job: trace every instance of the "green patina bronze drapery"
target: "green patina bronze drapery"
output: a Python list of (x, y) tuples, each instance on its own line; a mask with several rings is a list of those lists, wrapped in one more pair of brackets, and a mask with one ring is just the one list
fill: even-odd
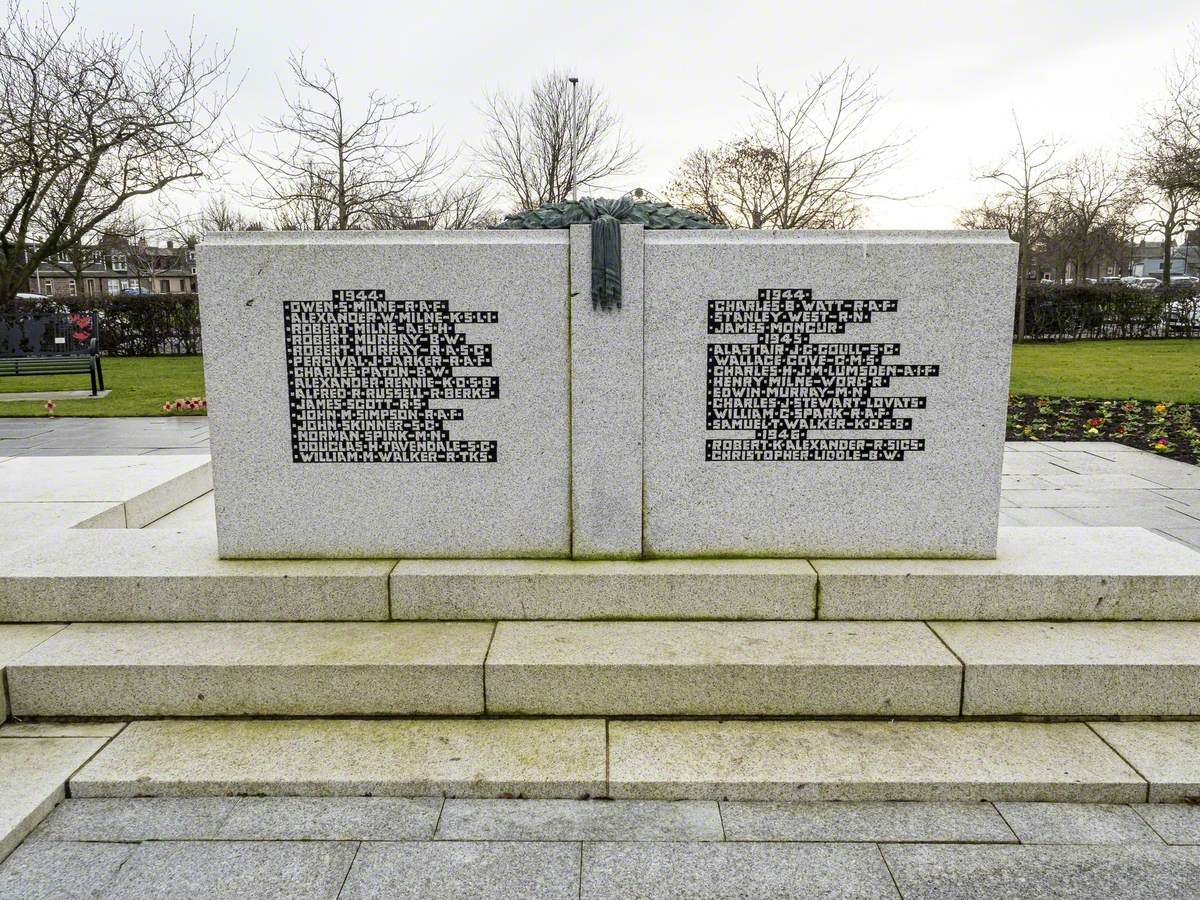
[(607, 310), (621, 307), (621, 224), (639, 224), (652, 229), (710, 229), (719, 227), (693, 211), (677, 208), (665, 203), (636, 201), (629, 197), (614, 198), (587, 198), (544, 205), (536, 209), (510, 214), (495, 228), (504, 229), (563, 229), (575, 224), (591, 224), (591, 297), (594, 308)]

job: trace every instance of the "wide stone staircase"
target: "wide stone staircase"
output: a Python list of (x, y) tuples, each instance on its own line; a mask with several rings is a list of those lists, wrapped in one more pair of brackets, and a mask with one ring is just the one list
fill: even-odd
[(249, 794), (784, 799), (1167, 801), (1200, 796), (1200, 551), (1144, 529), (1116, 527), (1003, 528), (997, 560), (713, 560), (626, 562), (383, 560), (221, 561), (216, 556), (207, 479), (200, 458), (162, 457), (178, 468), (106, 499), (29, 499), (26, 519), (5, 533), (0, 555), (0, 711), (14, 721), (0, 727), (0, 783), (5, 754), (27, 741), (87, 740), (56, 789), (81, 797)]

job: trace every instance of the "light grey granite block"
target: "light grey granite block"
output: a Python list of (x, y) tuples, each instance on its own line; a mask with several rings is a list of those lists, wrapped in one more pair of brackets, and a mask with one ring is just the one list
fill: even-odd
[(612, 797), (640, 799), (704, 798), (738, 800), (1070, 800), (1092, 802), (1131, 802), (1145, 800), (1146, 782), (1082, 723), (946, 722), (914, 721), (703, 721), (613, 721), (609, 722), (609, 784)]
[(31, 836), (29, 840), (77, 842), (81, 841), (136, 842), (151, 840), (196, 840), (216, 838), (222, 824), (241, 801), (236, 798), (218, 797), (214, 798), (117, 798), (69, 799), (60, 804)]
[(91, 737), (112, 738), (126, 726), (126, 722), (87, 720), (89, 721), (27, 722), (9, 722), (0, 726), (0, 739), (11, 738), (75, 737)]
[[(999, 232), (648, 231), (645, 237), (646, 552), (658, 556), (710, 555), (987, 558), (994, 555), (1011, 342), (1012, 288), (1018, 248)], [(760, 333), (750, 346), (770, 346), (776, 333), (812, 332), (811, 345), (841, 344), (846, 361), (832, 353), (812, 366), (817, 378), (891, 378), (886, 387), (875, 382), (866, 396), (830, 395), (819, 381), (810, 396), (851, 411), (837, 429), (819, 427), (827, 420), (817, 415), (808, 441), (923, 440), (925, 449), (904, 449), (902, 460), (846, 458), (845, 445), (820, 444), (831, 453), (819, 459), (706, 460), (706, 439), (750, 438), (753, 431), (713, 431), (707, 416), (706, 379), (712, 335), (708, 309), (714, 301), (741, 300), (757, 311), (759, 289), (812, 289), (811, 301), (890, 301), (896, 307), (872, 309), (869, 323), (858, 319), (864, 309), (796, 310), (774, 328), (753, 323), (737, 334)], [(761, 419), (790, 439), (804, 439), (803, 425), (786, 424), (797, 413), (740, 415), (734, 423)], [(911, 429), (852, 427), (866, 408), (891, 421), (911, 420)], [(871, 396), (920, 397), (919, 405), (892, 411)], [(776, 377), (748, 359), (730, 364), (748, 379)], [(749, 409), (755, 391), (770, 390), (770, 382), (750, 382), (739, 409)], [(938, 366), (937, 376), (924, 369), (878, 371), (877, 366)], [(821, 329), (838, 318), (849, 323), (842, 334)], [(868, 352), (862, 343), (889, 345)], [(839, 374), (841, 365), (864, 367)], [(730, 342), (730, 331), (715, 340)]]
[[(299, 232), (208, 234), (200, 248), (201, 315), (206, 337), (205, 363), (221, 556), (228, 557), (517, 556), (560, 557), (569, 555), (568, 236), (565, 231)], [(473, 344), (491, 346), (491, 366), (452, 367), (456, 376), (499, 378), (498, 398), (461, 399), (433, 396), (430, 409), (462, 409), (462, 418), (443, 422), (451, 441), (497, 441), (496, 462), (384, 462), (374, 453), (357, 462), (293, 462), (284, 303), (334, 303), (333, 290), (385, 291), (385, 304), (449, 302), (449, 312), (497, 313), (496, 322), (476, 321), (451, 326)], [(374, 321), (358, 324), (361, 359), (351, 366), (347, 352), (307, 353), (302, 335), (296, 335), (296, 358), (327, 359), (337, 376), (385, 360), (385, 353), (363, 344), (377, 329)], [(428, 395), (415, 376), (399, 375), (392, 399), (409, 390)], [(402, 322), (393, 331), (412, 337), (418, 329)], [(332, 424), (331, 432), (347, 433), (343, 424)]]
[(578, 845), (570, 843), (534, 843), (433, 842), (429, 843), (371, 843), (362, 845), (340, 895), (340, 900), (362, 900), (366, 898), (412, 898), (418, 900), (434, 897), (485, 897), (497, 900), (560, 900), (579, 896), (580, 853)]
[(1200, 620), (1200, 552), (1140, 528), (1078, 527), (1015, 527), (1001, 528), (997, 560), (843, 559), (812, 560), (820, 581), (820, 617), (832, 619), (945, 619), (988, 620), (1059, 619), (1100, 620)]
[(929, 624), (965, 666), (963, 715), (1110, 716), (1200, 716), (1200, 622), (934, 622)]
[(1147, 722), (1091, 722), (1092, 729), (1120, 754), (1149, 784), (1148, 800), (1152, 803), (1200, 799), (1200, 722)]
[(107, 896), (118, 900), (143, 900), (148, 897), (164, 900), (204, 897), (208, 900), (273, 900), (282, 897), (303, 897), (315, 900), (335, 900), (355, 857), (356, 844), (347, 842), (153, 842), (141, 844), (128, 859)]
[(54, 807), (65, 795), (65, 784), (72, 774), (105, 744), (104, 738), (11, 738), (0, 740), (0, 860), (7, 856)]
[(345, 797), (247, 797), (240, 800), (220, 827), (219, 838), (230, 840), (296, 840), (383, 841), (426, 840), (432, 838), (443, 802), (441, 798)]
[(997, 803), (996, 807), (1023, 844), (1109, 844), (1124, 845), (1138, 843), (1162, 844), (1161, 840), (1128, 805), (1059, 803)]
[(700, 619), (810, 619), (814, 618), (817, 576), (806, 560), (655, 560), (631, 561), (497, 560), (400, 560), (391, 572), (391, 617), (398, 619)]
[(620, 801), (447, 799), (438, 825), (437, 838), (444, 840), (564, 841), (718, 841), (723, 839), (721, 817), (716, 803), (709, 801)]
[(217, 720), (177, 719), (133, 722), (70, 781), (72, 797), (271, 795), (278, 796), (439, 796), (494, 797), (505, 793), (520, 797), (576, 798), (605, 795), (605, 722), (597, 719), (341, 719)]
[(140, 528), (212, 489), (212, 475), (208, 454), (198, 450), (188, 455), (162, 456), (128, 455), (105, 455), (89, 458), (86, 467), (65, 470), (60, 457), (20, 457), (7, 463), (0, 484), (0, 503), (19, 502), (66, 502), (123, 504), (125, 508), (125, 527)]
[(1200, 878), (1200, 849), (1144, 846), (1126, 847), (887, 845), (881, 849), (904, 900), (990, 900), (1001, 897), (1037, 897), (1086, 900), (1105, 897), (1127, 900), (1159, 900), (1166, 897), (1194, 897)]
[(0, 547), (0, 621), (155, 621), (380, 620), (388, 618), (388, 575), (394, 563), (389, 560), (222, 560), (217, 557), (215, 534), (173, 529), (66, 529), (20, 547)]
[(570, 228), (571, 278), (570, 347), (571, 395), (572, 555), (576, 559), (638, 558), (642, 555), (643, 357), (643, 228), (639, 225), (621, 225), (622, 305), (609, 310), (594, 308), (591, 299), (591, 225), (577, 225)]
[(812, 622), (500, 622), (489, 650), (485, 677), (488, 712), (551, 715), (958, 715), (962, 666), (923, 623)]
[(894, 898), (898, 896), (878, 850), (870, 846), (801, 844), (771, 844), (593, 843), (584, 845), (581, 894), (585, 898), (620, 900), (628, 898), (730, 897), (747, 898), (814, 897), (863, 898)]
[(14, 713), (25, 716), (99, 716), (469, 714), (484, 712), (483, 662), (493, 630), (492, 623), (329, 622), (325, 623), (195, 623), (73, 624), (25, 656), (8, 673)]
[(29, 842), (20, 847), (0, 865), (0, 900), (97, 900), (107, 897), (121, 867), (136, 848), (130, 844)]
[(1176, 845), (1200, 845), (1200, 806), (1193, 804), (1167, 803), (1134, 804), (1132, 808), (1166, 843)]
[(61, 624), (38, 624), (36, 625), (0, 625), (0, 723), (4, 723), (8, 713), (8, 703), (4, 680), (5, 666), (21, 656), (63, 628)]
[(786, 803), (729, 801), (720, 804), (726, 839), (732, 841), (883, 842), (1013, 843), (1017, 838), (990, 802), (800, 802)]

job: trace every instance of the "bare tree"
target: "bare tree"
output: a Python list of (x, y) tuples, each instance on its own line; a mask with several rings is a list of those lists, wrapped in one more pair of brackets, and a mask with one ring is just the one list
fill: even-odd
[(335, 73), (326, 65), (310, 68), (302, 54), (294, 54), (288, 61), (296, 92), (291, 97), (282, 87), (286, 112), (278, 118), (264, 120), (263, 131), (272, 144), (268, 150), (244, 148), (243, 153), (257, 176), (250, 193), (257, 203), (274, 213), (277, 228), (293, 230), (346, 230), (369, 226), (372, 216), (385, 209), (413, 202), (428, 191), (449, 164), (441, 153), (437, 136), (401, 137), (400, 125), (425, 110), (418, 104), (374, 91), (367, 93), (361, 114), (355, 115)]
[(80, 244), (134, 198), (154, 195), (170, 185), (191, 185), (206, 175), (224, 139), (219, 123), (230, 94), (227, 78), (230, 51), (208, 48), (191, 34), (156, 57), (150, 57), (133, 37), (89, 34), (76, 26), (74, 9), (35, 17), (10, 4), (0, 35), (0, 301), (10, 302), (25, 287), (39, 265)]
[(230, 202), (226, 194), (217, 194), (209, 198), (194, 219), (194, 228), (191, 233), (202, 235), (209, 232), (263, 230), (262, 223), (249, 217), (245, 212)]
[(1128, 175), (1114, 160), (1098, 152), (1078, 155), (1066, 165), (1063, 177), (1056, 182), (1052, 194), (1050, 211), (1072, 267), (1076, 284), (1082, 283), (1092, 259), (1104, 252), (1113, 252), (1113, 243), (1123, 243), (1131, 233), (1131, 216), (1137, 201), (1137, 191)]
[(798, 95), (769, 86), (760, 75), (748, 83), (753, 114), (747, 133), (715, 148), (694, 150), (678, 167), (667, 192), (676, 202), (731, 228), (851, 228), (865, 215), (864, 200), (892, 197), (879, 190), (879, 180), (901, 160), (908, 139), (896, 130), (881, 134), (875, 129), (885, 101), (877, 89), (874, 74), (843, 62), (832, 70), (817, 74)]
[(1024, 222), (1023, 210), (1020, 205), (1010, 197), (988, 198), (978, 206), (962, 210), (956, 218), (955, 223), (960, 228), (972, 230), (1005, 230), (1013, 241), (1019, 241)]
[(500, 91), (486, 96), (481, 107), (489, 128), (475, 155), (485, 176), (499, 184), (520, 209), (532, 209), (546, 203), (563, 201), (576, 189), (599, 190), (606, 180), (628, 173), (635, 165), (639, 151), (623, 132), (620, 117), (611, 110), (605, 94), (594, 84), (579, 84), (573, 108), (571, 87), (566, 73), (554, 69), (535, 80), (527, 94), (515, 98)]
[(1001, 202), (1015, 205), (1019, 212), (1019, 228), (1017, 234), (1019, 246), (1017, 299), (1017, 341), (1023, 341), (1026, 333), (1026, 274), (1030, 260), (1031, 237), (1035, 218), (1039, 210), (1048, 203), (1050, 194), (1062, 178), (1063, 172), (1058, 160), (1061, 144), (1052, 138), (1027, 141), (1014, 111), (1013, 117), (1017, 138), (1016, 146), (1001, 163), (977, 174), (977, 178), (994, 182), (999, 186)]
[(1170, 285), (1174, 240), (1200, 219), (1200, 31), (1194, 36), (1190, 56), (1177, 63), (1167, 80), (1167, 101), (1154, 111), (1141, 139), (1135, 171), (1143, 186), (1143, 207), (1149, 214), (1140, 224), (1148, 232), (1161, 235), (1163, 244), (1163, 284)]
[(1159, 139), (1164, 143), (1164, 152), (1179, 164), (1179, 187), (1200, 191), (1200, 27), (1193, 29), (1190, 46), (1186, 55), (1177, 59), (1173, 71), (1168, 79), (1168, 101), (1165, 111), (1159, 118)]

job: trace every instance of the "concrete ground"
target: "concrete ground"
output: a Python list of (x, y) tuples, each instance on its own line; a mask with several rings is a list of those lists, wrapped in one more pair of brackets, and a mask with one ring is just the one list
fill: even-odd
[[(1059, 803), (770, 803), (404, 799), (373, 797), (327, 799), (234, 797), (195, 799), (66, 799), (0, 866), (0, 897), (523, 897), (1147, 897), (1200, 898), (1200, 806), (1178, 804), (1086, 805)], [(1005, 455), (1002, 525), (1138, 525), (1200, 548), (1200, 469), (1114, 445), (1046, 442), (1010, 444)], [(0, 419), (0, 457), (204, 453), (207, 449), (207, 422), (202, 418), (154, 419)], [(64, 744), (64, 778), (104, 740), (79, 736), (54, 739)]]
[(511, 897), (516, 898), (747, 897), (975, 898), (1030, 897), (1186, 898), (1200, 896), (1200, 807), (997, 803), (718, 803), (711, 801), (572, 801), (349, 798), (251, 798), (66, 800), (0, 867), (0, 898), (64, 897), (349, 898)]

